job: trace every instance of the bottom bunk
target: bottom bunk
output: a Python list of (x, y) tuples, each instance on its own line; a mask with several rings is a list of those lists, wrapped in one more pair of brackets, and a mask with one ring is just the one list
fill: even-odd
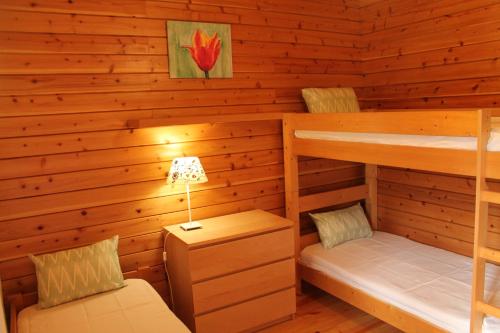
[[(472, 259), (467, 257), (412, 241), (392, 234), (376, 231), (371, 238), (363, 238), (346, 242), (331, 249), (326, 249), (319, 243), (305, 247), (302, 251), (299, 259), (301, 276), (304, 280), (408, 332), (469, 332), (470, 314), (470, 299), (472, 268)], [(500, 305), (500, 266), (488, 265), (487, 270), (485, 296), (490, 304)], [(486, 317), (484, 321), (483, 332), (487, 333), (500, 332), (500, 318)]]

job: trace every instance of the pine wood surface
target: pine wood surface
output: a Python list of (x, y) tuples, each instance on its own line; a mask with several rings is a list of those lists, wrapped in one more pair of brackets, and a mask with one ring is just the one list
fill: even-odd
[[(388, 1), (375, 1), (362, 7), (362, 18), (372, 23), (370, 28), (363, 37), (369, 44), (368, 49), (362, 56), (363, 71), (366, 75), (365, 87), (355, 89), (363, 106), (397, 109), (414, 108), (460, 108), (496, 107), (499, 103), (500, 90), (498, 54), (500, 37), (498, 15), (500, 8), (498, 1), (490, 0), (469, 1), (392, 0)], [(474, 199), (475, 179), (468, 177), (455, 177), (448, 175), (389, 168), (379, 168), (379, 226), (382, 230), (395, 233), (428, 244), (471, 256), (474, 231)], [(488, 245), (496, 249), (500, 247), (498, 205), (490, 205)], [(497, 192), (500, 188), (498, 182), (489, 182), (489, 187)]]
[[(190, 249), (201, 248), (209, 244), (220, 242), (224, 242), (228, 238), (235, 238), (236, 236), (242, 238), (249, 234), (265, 233), (285, 229), (292, 227), (293, 223), (288, 220), (275, 215), (271, 215), (262, 210), (259, 209), (240, 213), (216, 217), (203, 220), (204, 226), (200, 229), (194, 230), (188, 233), (181, 229), (176, 225), (165, 227), (165, 230), (183, 241)], [(257, 225), (255, 221), (260, 221)]]
[(293, 315), (296, 307), (295, 296), (295, 271), (293, 225), (290, 221), (261, 210), (254, 210), (202, 220), (203, 228), (188, 232), (182, 231), (178, 225), (167, 226), (165, 232), (167, 248), (167, 263), (171, 280), (175, 313), (192, 331), (201, 332), (238, 332), (250, 330)]
[[(0, 275), (7, 294), (23, 291), (32, 294), (37, 289), (33, 267), (25, 256), (31, 252), (40, 253), (84, 245), (119, 233), (122, 266), (127, 276), (144, 276), (166, 297), (165, 277), (161, 268), (161, 226), (186, 221), (185, 195), (167, 190), (163, 180), (172, 158), (184, 154), (200, 154), (211, 180), (192, 191), (195, 219), (259, 208), (283, 215), (285, 198), (281, 130), (277, 122), (240, 123), (128, 130), (127, 120), (208, 115), (305, 111), (299, 89), (306, 87), (354, 86), (363, 107), (405, 108), (482, 107), (498, 105), (499, 87), (499, 3), (493, 0), (465, 1), (397, 0), (316, 0), (160, 1), (126, 0), (117, 6), (105, 1), (68, 2), (51, 0), (24, 1), (10, 0), (0, 2)], [(474, 179), (380, 167), (378, 227), (422, 242), (467, 255), (472, 254)], [(231, 80), (169, 80), (164, 22), (169, 19), (232, 23), (235, 77)], [(317, 159), (300, 160), (301, 195), (363, 184), (364, 171), (360, 165)], [(500, 217), (498, 206), (490, 206), (489, 244), (498, 248)], [(500, 189), (493, 181), (489, 188)]]
[(294, 262), (294, 258), (285, 260), (269, 265), (257, 267), (249, 270), (237, 273), (214, 280), (205, 281), (193, 286), (194, 310), (195, 313), (201, 313), (225, 306), (232, 302), (238, 303), (244, 301), (249, 295), (262, 295), (270, 293), (285, 286), (289, 287), (295, 285)]
[[(182, 155), (199, 155), (207, 172), (209, 183), (193, 186), (192, 201), (194, 219), (207, 218), (257, 208), (284, 215), (283, 159), (280, 120), (258, 121), (268, 113), (301, 112), (306, 109), (298, 94), (303, 86), (362, 85), (360, 53), (367, 46), (358, 30), (363, 24), (357, 6), (338, 0), (332, 2), (296, 0), (180, 1), (125, 0), (118, 4), (107, 1), (7, 0), (0, 3), (0, 184), (0, 274), (6, 295), (24, 291), (35, 301), (36, 281), (33, 267), (25, 255), (29, 253), (44, 253), (88, 244), (116, 234), (120, 236), (119, 252), (122, 269), (127, 277), (144, 277), (166, 297), (167, 291), (162, 265), (161, 226), (187, 221), (185, 190), (171, 188), (164, 183), (172, 158)], [(234, 71), (234, 79), (192, 80), (170, 79), (165, 23), (170, 20), (231, 23)], [(354, 164), (331, 162), (318, 159), (302, 159), (301, 164), (302, 191), (315, 191), (344, 182), (362, 181), (362, 169)], [(130, 130), (127, 121), (140, 119), (235, 115), (255, 113), (254, 121), (192, 125)]]
[[(481, 256), (481, 249), (487, 246), (489, 211), (489, 203), (486, 197), (482, 196), (484, 192), (488, 191), (488, 185), (486, 179), (487, 147), (489, 139), (489, 130), (491, 118), (490, 114), (486, 112), (481, 112), (481, 118), (477, 125), (479, 134), (477, 145), (478, 150), (476, 167), (477, 169), (476, 179), (474, 239), (473, 244), (473, 260), (471, 302), (471, 314), (470, 327), (472, 333), (478, 333), (482, 332), (483, 323), (485, 315), (489, 314), (488, 308), (484, 309), (482, 305), (488, 302), (484, 298), (485, 291), (486, 267), (486, 258)], [(500, 309), (496, 311), (500, 312)]]
[(344, 332), (359, 333), (363, 332), (380, 333), (397, 333), (401, 331), (344, 302), (339, 299), (324, 292), (312, 286), (305, 284), (302, 295), (298, 296), (297, 305), (297, 312), (294, 319), (262, 330), (261, 333), (279, 333), (283, 332), (300, 333), (337, 333)]
[(401, 108), (410, 107), (494, 107), (498, 105), (499, 91), (498, 77), (500, 68), (498, 64), (499, 39), (498, 35), (500, 4), (493, 0), (465, 1), (434, 1), (401, 0), (397, 1), (379, 1), (361, 10), (364, 20), (371, 22), (371, 26), (364, 38), (369, 44), (368, 50), (362, 55), (363, 61), (362, 66), (367, 79), (364, 88), (357, 89), (358, 96), (362, 99), (365, 107)]
[(375, 112), (348, 113), (344, 112), (325, 114), (290, 114), (288, 120), (293, 128), (302, 130), (321, 131), (338, 131), (362, 133), (374, 133), (439, 136), (458, 136), (469, 137), (477, 135), (477, 129), (474, 125), (477, 119), (477, 110), (462, 110), (458, 111), (443, 109), (421, 110), (409, 110), (406, 112), (391, 112), (391, 110), (382, 110), (380, 109)]

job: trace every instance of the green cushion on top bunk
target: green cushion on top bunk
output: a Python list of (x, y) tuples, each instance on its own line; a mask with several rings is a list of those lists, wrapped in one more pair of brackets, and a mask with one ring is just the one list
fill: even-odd
[(358, 204), (347, 208), (323, 213), (309, 214), (316, 225), (322, 245), (326, 248), (330, 248), (350, 240), (361, 238), (371, 237), (373, 233), (368, 221), (360, 204)]
[(310, 113), (348, 112), (359, 112), (360, 110), (356, 94), (352, 88), (307, 88), (302, 90), (302, 94)]

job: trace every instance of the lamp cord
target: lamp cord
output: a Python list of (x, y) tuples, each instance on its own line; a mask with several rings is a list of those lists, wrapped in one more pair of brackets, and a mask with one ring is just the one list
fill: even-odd
[(191, 206), (190, 197), (190, 189), (189, 182), (186, 183), (187, 197), (188, 208), (189, 220), (190, 225), (192, 222)]
[(167, 265), (167, 253), (166, 246), (168, 237), (170, 234), (170, 232), (167, 232), (164, 238), (163, 249), (163, 260), (164, 268), (166, 273), (169, 290), (170, 299), (172, 307), (172, 309), (175, 313), (175, 306), (173, 294), (173, 291)]

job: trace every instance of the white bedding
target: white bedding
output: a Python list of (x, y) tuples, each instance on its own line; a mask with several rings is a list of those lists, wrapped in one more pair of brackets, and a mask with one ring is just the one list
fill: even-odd
[(46, 309), (40, 309), (35, 305), (28, 307), (20, 312), (18, 322), (19, 333), (160, 333), (186, 333), (190, 332), (178, 318), (171, 312), (158, 293), (146, 281), (137, 279), (128, 279), (126, 287), (112, 291), (88, 297)]
[[(300, 261), (304, 265), (319, 270), (334, 278), (363, 291), (374, 297), (411, 313), (448, 331), (456, 333), (469, 333), (469, 326), (472, 260), (468, 257), (421, 244), (396, 235), (375, 231), (372, 238), (350, 241), (328, 250), (323, 248), (320, 243), (309, 246), (302, 251)], [(491, 304), (500, 305), (500, 267), (488, 263), (486, 283), (486, 299)], [(485, 333), (500, 333), (500, 319), (487, 317), (483, 325)]]
[[(369, 133), (337, 132), (319, 131), (297, 130), (295, 133), (296, 138), (326, 140), (334, 141), (355, 142), (394, 145), (423, 147), (434, 148), (443, 148), (463, 150), (477, 150), (477, 137), (461, 137), (439, 136), (409, 135), (391, 134)], [(500, 130), (495, 129), (491, 133), (488, 148), (489, 151), (500, 151)]]

